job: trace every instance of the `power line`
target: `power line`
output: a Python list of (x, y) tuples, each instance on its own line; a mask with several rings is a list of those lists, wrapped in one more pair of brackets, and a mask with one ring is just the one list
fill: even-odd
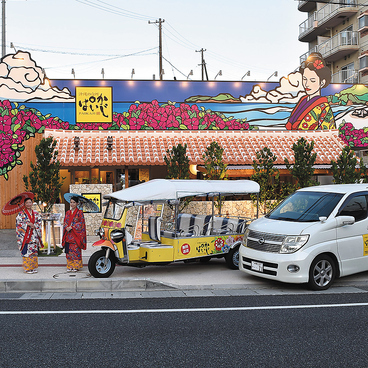
[(43, 49), (28, 47), (24, 45), (18, 44), (16, 44), (17, 49), (23, 49), (33, 51), (34, 51), (59, 54), (71, 55), (88, 56), (106, 56), (116, 58), (132, 56), (140, 54), (146, 52), (151, 51), (158, 48), (157, 46), (149, 49), (138, 51), (134, 53), (126, 54), (103, 54), (89, 53), (75, 52), (63, 51), (51, 50)]
[(109, 4), (103, 1), (97, 0), (95, 1), (98, 1), (102, 3), (107, 4), (107, 6), (96, 4), (89, 0), (74, 0), (82, 4), (102, 10), (109, 13), (134, 19), (147, 21), (145, 20), (152, 18), (144, 15), (132, 12), (126, 10)]
[(163, 56), (162, 58), (173, 68), (185, 77), (187, 77), (187, 76), (186, 74), (182, 72), (177, 68), (168, 60)]

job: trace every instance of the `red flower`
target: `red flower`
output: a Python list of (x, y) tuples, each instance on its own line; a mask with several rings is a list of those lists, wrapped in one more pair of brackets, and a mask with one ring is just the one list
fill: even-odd
[(322, 69), (324, 66), (324, 64), (322, 60), (321, 59), (317, 59), (313, 64), (313, 66), (317, 69)]

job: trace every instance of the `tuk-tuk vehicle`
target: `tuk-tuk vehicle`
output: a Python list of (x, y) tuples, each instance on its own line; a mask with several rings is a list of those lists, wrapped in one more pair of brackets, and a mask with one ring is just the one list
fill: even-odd
[[(238, 269), (239, 261), (239, 247), (243, 239), (246, 228), (253, 218), (239, 216), (235, 217), (215, 215), (215, 203), (221, 203), (225, 196), (254, 194), (258, 196), (259, 190), (258, 183), (248, 180), (176, 180), (156, 179), (103, 196), (108, 202), (102, 223), (98, 233), (101, 238), (92, 245), (96, 247), (102, 248), (92, 254), (89, 260), (88, 266), (90, 274), (97, 278), (107, 278), (113, 273), (116, 264), (142, 267), (151, 264), (166, 264), (179, 261), (189, 261), (198, 259), (205, 262), (214, 257), (225, 257), (227, 265), (231, 268)], [(188, 203), (196, 205), (195, 199), (200, 200), (212, 201), (212, 209), (205, 214), (181, 213), (180, 206)], [(258, 216), (258, 200), (257, 202), (257, 218)]]

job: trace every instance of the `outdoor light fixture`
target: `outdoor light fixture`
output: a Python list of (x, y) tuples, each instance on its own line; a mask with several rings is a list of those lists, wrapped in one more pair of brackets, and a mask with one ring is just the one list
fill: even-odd
[(249, 76), (250, 76), (250, 70), (246, 72), (241, 79), (242, 81), (244, 77)]
[(277, 77), (278, 76), (278, 72), (276, 70), (267, 80), (267, 81), (274, 76)]
[(104, 69), (103, 67), (101, 71), (102, 77), (104, 80), (105, 71), (104, 73)]
[(107, 148), (108, 150), (112, 150), (113, 146), (113, 138), (112, 136), (108, 136), (107, 139)]
[(135, 74), (135, 69), (133, 68), (131, 72), (131, 79), (133, 79), (133, 75)]
[(74, 68), (72, 68), (71, 73), (74, 77), (75, 79), (75, 73)]
[(74, 150), (79, 150), (80, 138), (81, 137), (75, 136), (74, 139)]
[(217, 77), (218, 76), (222, 76), (222, 70), (219, 70), (219, 71), (214, 78), (215, 80)]
[(193, 76), (193, 70), (190, 70), (189, 74), (187, 75), (187, 79), (189, 79), (189, 76)]

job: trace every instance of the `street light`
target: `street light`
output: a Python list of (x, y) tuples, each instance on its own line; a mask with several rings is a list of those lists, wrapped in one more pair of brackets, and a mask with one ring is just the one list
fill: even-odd
[(14, 42), (10, 42), (10, 48), (13, 48), (16, 53), (17, 51), (13, 43)]
[(267, 81), (274, 76), (277, 77), (278, 76), (278, 72), (276, 70), (267, 80)]
[(190, 70), (189, 74), (187, 75), (187, 79), (189, 79), (189, 76), (193, 76), (193, 70)]
[(133, 79), (133, 76), (135, 73), (134, 67), (131, 72), (131, 79)]
[(250, 76), (250, 70), (248, 70), (243, 76), (241, 79), (242, 81), (244, 77), (249, 76)]
[(214, 78), (215, 80), (217, 77), (218, 76), (222, 76), (222, 70), (219, 70), (219, 71)]
[(74, 77), (75, 80), (75, 73), (74, 68), (72, 68), (71, 73)]

